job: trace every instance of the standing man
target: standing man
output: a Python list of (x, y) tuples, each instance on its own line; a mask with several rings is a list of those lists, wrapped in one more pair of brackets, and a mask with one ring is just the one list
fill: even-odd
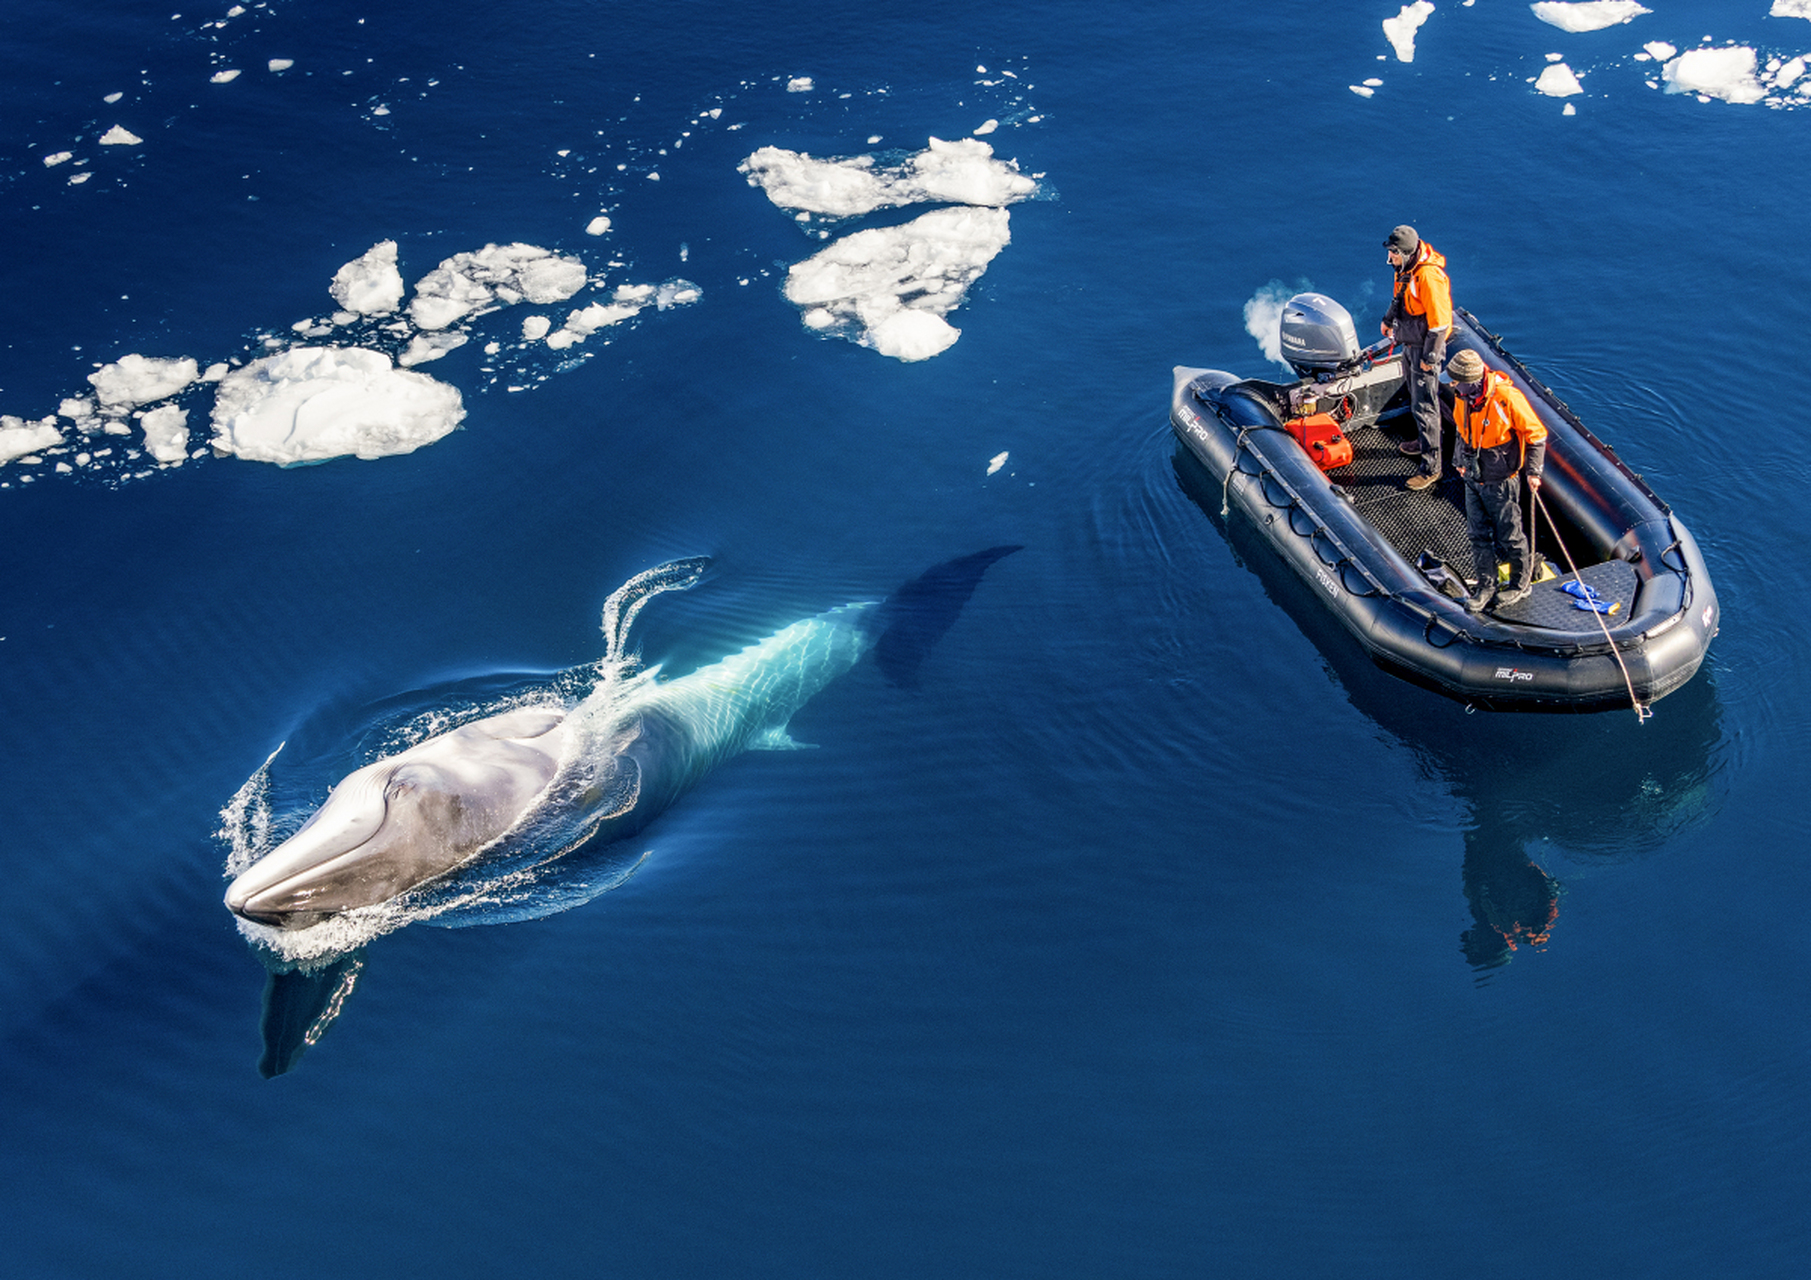
[[(1531, 493), (1540, 487), (1546, 448), (1547, 430), (1526, 399), (1505, 374), (1487, 367), (1476, 350), (1458, 351), (1447, 368), (1454, 390), (1453, 417), (1455, 427), (1454, 466), (1464, 482), (1466, 513), (1479, 589), (1465, 607), (1472, 612), (1515, 603), (1529, 596), (1532, 563), (1522, 523), (1519, 478), (1525, 473)], [(1497, 566), (1501, 558), (1510, 565), (1509, 590), (1497, 593)]]
[(1412, 226), (1397, 226), (1384, 243), (1388, 260), (1395, 273), (1392, 301), (1382, 320), (1382, 333), (1404, 346), (1412, 414), (1418, 427), (1418, 438), (1398, 446), (1404, 454), (1420, 458), (1420, 471), (1405, 482), (1409, 490), (1423, 490), (1438, 481), (1441, 471), (1441, 414), (1437, 393), (1439, 373), (1452, 323), (1451, 295), (1445, 257), (1421, 240)]

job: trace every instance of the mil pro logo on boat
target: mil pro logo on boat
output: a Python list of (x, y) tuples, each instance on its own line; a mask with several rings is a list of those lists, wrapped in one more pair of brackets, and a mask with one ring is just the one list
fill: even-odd
[(1535, 678), (1533, 671), (1521, 671), (1512, 667), (1500, 667), (1495, 674), (1495, 678), (1500, 680), (1523, 681), (1531, 681)]

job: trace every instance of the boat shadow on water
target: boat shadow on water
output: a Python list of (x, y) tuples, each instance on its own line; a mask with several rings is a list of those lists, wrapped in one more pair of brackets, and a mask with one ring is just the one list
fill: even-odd
[(1581, 864), (1638, 861), (1703, 823), (1721, 804), (1723, 732), (1713, 673), (1707, 670), (1668, 697), (1646, 724), (1633, 712), (1583, 715), (1480, 712), (1399, 679), (1377, 666), (1236, 506), (1223, 518), (1221, 486), (1186, 447), (1177, 445), (1172, 462), (1180, 490), (1225, 537), (1235, 556), (1316, 647), (1354, 707), (1412, 752), (1426, 778), (1445, 787), (1465, 808), (1462, 880), (1473, 921), (1460, 937), (1463, 957), (1480, 975), (1503, 966), (1521, 946), (1543, 947), (1555, 927), (1564, 890), (1561, 882), (1528, 853), (1532, 845), (1560, 850)]

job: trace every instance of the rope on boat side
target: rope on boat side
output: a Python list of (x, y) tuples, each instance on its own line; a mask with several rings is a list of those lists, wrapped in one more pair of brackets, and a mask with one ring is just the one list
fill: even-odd
[[(1635, 693), (1630, 675), (1601, 613), (1592, 611), (1625, 681), (1632, 707), (1638, 716), (1638, 723), (1643, 723), (1653, 715), (1651, 707), (1641, 702)], [(1567, 561), (1575, 582), (1584, 587), (1577, 567), (1552, 517), (1539, 496), (1538, 488), (1530, 487), (1530, 493), (1536, 506), (1546, 520)]]

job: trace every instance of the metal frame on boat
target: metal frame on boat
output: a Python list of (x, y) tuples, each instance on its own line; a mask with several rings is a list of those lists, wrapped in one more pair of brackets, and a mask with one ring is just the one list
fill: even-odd
[[(1383, 669), (1484, 710), (1596, 710), (1646, 706), (1683, 685), (1698, 669), (1719, 625), (1719, 604), (1695, 540), (1666, 504), (1468, 312), (1456, 310), (1449, 350), (1471, 347), (1522, 391), (1550, 433), (1539, 505), (1526, 523), (1533, 546), (1557, 572), (1525, 600), (1495, 612), (1469, 613), (1455, 596), (1471, 564), (1461, 484), (1449, 465), (1440, 484), (1416, 493), (1401, 486), (1417, 464), (1396, 449), (1408, 433), (1403, 354), (1375, 349), (1296, 363), (1300, 381), (1281, 384), (1200, 368), (1176, 368), (1170, 422), (1181, 442), (1222, 487), (1222, 515), (1238, 508)], [(1356, 453), (1352, 462), (1325, 472), (1284, 425), (1308, 408), (1332, 406)], [(1592, 589), (1608, 615), (1584, 605), (1577, 581)], [(1403, 434), (1391, 434), (1392, 419), (1403, 419)]]

